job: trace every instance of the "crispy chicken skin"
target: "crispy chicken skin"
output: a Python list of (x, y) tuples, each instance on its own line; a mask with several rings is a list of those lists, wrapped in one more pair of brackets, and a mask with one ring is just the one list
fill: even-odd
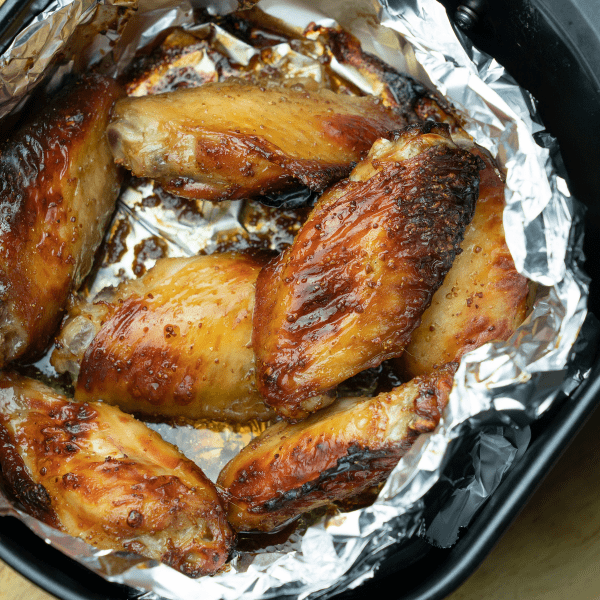
[[(312, 23), (306, 30), (314, 35), (318, 34), (323, 43), (327, 54), (338, 63), (346, 66), (359, 73), (362, 78), (368, 82), (373, 94), (380, 98), (385, 106), (391, 107), (397, 114), (401, 114), (410, 125), (427, 119), (423, 115), (424, 107), (429, 107), (432, 103), (437, 107), (443, 106), (451, 112), (445, 100), (405, 73), (401, 73), (374, 55), (364, 51), (358, 38), (341, 28), (326, 27)], [(439, 118), (434, 121), (441, 122)]]
[(129, 551), (161, 561), (192, 577), (213, 573), (225, 564), (234, 536), (227, 524), (224, 506), (215, 488), (198, 467), (146, 426), (118, 409), (103, 403), (76, 404), (37, 381), (5, 372), (0, 377), (0, 463), (6, 487), (28, 512), (48, 524), (98, 547)]
[(304, 399), (327, 391), (359, 372), (401, 354), (420, 318), (453, 262), (466, 227), (472, 216), (478, 191), (480, 159), (453, 144), (446, 126), (430, 122), (409, 127), (395, 135), (394, 141), (378, 140), (366, 159), (358, 164), (349, 179), (334, 186), (321, 197), (291, 246), (262, 270), (258, 278), (254, 319), (253, 344), (257, 359), (257, 382), (266, 402), (287, 418), (304, 418), (309, 409), (304, 405)]
[(485, 151), (473, 148), (485, 162), (486, 167), (480, 174), (480, 193), (473, 219), (465, 232), (465, 238), (461, 245), (462, 253), (458, 256), (443, 283), (433, 297), (430, 307), (424, 312), (420, 326), (414, 331), (412, 337), (403, 354), (398, 360), (402, 370), (408, 378), (426, 373), (437, 366), (452, 361), (458, 361), (463, 354), (493, 340), (507, 340), (525, 318), (528, 306), (528, 280), (518, 273), (506, 243), (503, 226), (504, 182), (496, 168), (493, 160)]
[(125, 166), (136, 175), (154, 178), (168, 191), (176, 195), (207, 200), (239, 199), (303, 184), (314, 190), (321, 190), (334, 181), (347, 176), (355, 162), (365, 156), (376, 139), (405, 124), (404, 120), (385, 107), (375, 97), (359, 97), (337, 94), (325, 89), (310, 91), (299, 85), (287, 87), (276, 85), (257, 86), (245, 82), (230, 80), (151, 96), (126, 98), (117, 103), (112, 121), (108, 128), (108, 136), (116, 162)]
[(0, 367), (15, 359), (32, 359), (44, 350), (58, 325), (70, 291), (78, 287), (92, 265), (94, 254), (101, 240), (120, 188), (120, 175), (112, 160), (105, 133), (112, 104), (121, 94), (114, 80), (92, 75), (84, 78), (59, 97), (35, 119), (20, 129), (0, 150)]
[(254, 354), (250, 346), (255, 282), (262, 264), (259, 260), (240, 255), (224, 253), (219, 255), (161, 259), (142, 278), (102, 291), (93, 304), (82, 302), (73, 307), (66, 322), (55, 343), (57, 347), (52, 356), (52, 363), (59, 372), (69, 371), (76, 381), (75, 399), (79, 401), (98, 399), (117, 405), (127, 412), (152, 416), (202, 418), (241, 422), (272, 417), (273, 413), (264, 403), (255, 386)]
[(415, 379), (393, 390), (370, 399), (360, 398), (344, 399), (299, 423), (291, 424), (281, 421), (270, 427), (260, 436), (255, 439), (224, 467), (218, 478), (218, 484), (228, 491), (229, 502), (228, 522), (238, 531), (256, 530), (271, 531), (302, 513), (333, 501), (348, 498), (385, 479), (401, 458), (410, 448), (419, 434), (435, 430), (452, 388), (453, 368), (449, 365), (435, 373)]

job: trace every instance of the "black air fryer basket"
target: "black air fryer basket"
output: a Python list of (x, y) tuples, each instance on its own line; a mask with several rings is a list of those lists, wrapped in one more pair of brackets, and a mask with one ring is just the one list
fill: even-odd
[[(586, 256), (595, 257), (594, 243), (600, 234), (600, 12), (599, 0), (441, 0), (450, 15), (475, 45), (497, 59), (538, 102), (538, 110), (549, 133), (558, 139), (562, 153), (553, 156), (558, 173), (566, 179), (572, 194), (587, 206), (584, 248)], [(460, 585), (484, 559), (593, 411), (600, 398), (600, 359), (590, 355), (591, 369), (589, 377), (574, 391), (532, 427), (533, 437), (529, 448), (479, 512), (455, 545), (448, 549), (434, 548), (419, 538), (398, 545), (382, 560), (374, 578), (357, 589), (340, 593), (339, 599), (363, 598), (385, 589), (398, 591), (390, 597), (405, 600), (431, 600), (443, 598)], [(0, 519), (0, 558), (45, 590), (64, 600), (122, 600), (138, 596), (134, 590), (107, 582), (45, 543), (18, 520), (9, 517)], [(0, 9), (0, 51), (4, 50), (16, 34), (49, 4), (48, 0), (5, 0)], [(588, 260), (583, 267), (591, 277), (589, 306), (591, 313), (581, 335), (595, 329), (595, 315), (599, 313), (600, 291), (600, 261)], [(390, 7), (401, 0), (388, 0)], [(401, 591), (397, 581), (403, 582)]]

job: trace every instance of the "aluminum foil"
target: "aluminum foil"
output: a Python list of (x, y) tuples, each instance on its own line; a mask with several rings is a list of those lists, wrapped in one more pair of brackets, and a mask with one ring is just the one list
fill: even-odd
[[(488, 344), (463, 357), (447, 411), (435, 433), (421, 436), (396, 468), (371, 507), (308, 519), (284, 542), (251, 552), (237, 552), (224, 572), (194, 581), (159, 563), (117, 552), (99, 551), (18, 511), (5, 499), (0, 497), (0, 514), (15, 514), (42, 538), (107, 579), (139, 589), (141, 598), (189, 600), (329, 597), (372, 576), (379, 561), (398, 542), (420, 534), (434, 545), (449, 546), (527, 448), (530, 424), (585, 378), (584, 345), (577, 354), (575, 344), (586, 317), (587, 277), (579, 270), (582, 210), (552, 167), (549, 151), (536, 144), (533, 135), (543, 130), (532, 111), (533, 101), (494, 60), (475, 49), (453, 31), (442, 6), (433, 0), (346, 1), (262, 0), (261, 9), (302, 31), (311, 21), (329, 28), (338, 23), (359, 38), (364, 49), (442, 93), (465, 118), (467, 131), (497, 157), (507, 174), (507, 203), (504, 220), (508, 243), (519, 271), (540, 285), (531, 315), (508, 341)], [(264, 243), (277, 250), (290, 240), (299, 225), (294, 213), (235, 202), (217, 204), (167, 201), (151, 181), (137, 181), (122, 193), (101, 267), (84, 292), (90, 295), (125, 278), (139, 276), (159, 257), (218, 251), (225, 237), (238, 236), (245, 244)], [(16, 108), (36, 85), (57, 85), (65, 71), (82, 66), (78, 52), (57, 70), (51, 65), (58, 53), (76, 44), (79, 29), (104, 19), (91, 49), (86, 47), (86, 61), (115, 76), (125, 70), (136, 53), (167, 28), (179, 26), (199, 31), (212, 25), (194, 23), (192, 6), (186, 1), (140, 0), (137, 13), (134, 0), (58, 0), (19, 35), (0, 61), (0, 116)], [(154, 425), (166, 439), (175, 443), (214, 480), (223, 464), (260, 431), (258, 426), (235, 429)], [(277, 46), (275, 59), (294, 76), (322, 77), (317, 50), (307, 41), (304, 54), (283, 43)], [(213, 27), (211, 33), (232, 61), (243, 66), (259, 51)], [(369, 94), (370, 83), (342, 65), (331, 64), (339, 75)], [(447, 499), (432, 508), (427, 493), (444, 480)], [(468, 476), (453, 477), (446, 466), (468, 461)], [(236, 4), (201, 2), (216, 14)], [(458, 454), (457, 439), (469, 445), (467, 456)], [(198, 74), (210, 76), (210, 64), (197, 65)], [(46, 358), (36, 365), (44, 373), (51, 373)]]

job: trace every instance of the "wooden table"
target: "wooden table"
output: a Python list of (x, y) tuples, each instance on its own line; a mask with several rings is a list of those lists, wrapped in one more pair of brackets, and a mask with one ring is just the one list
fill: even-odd
[[(500, 542), (472, 577), (447, 599), (455, 600), (600, 600), (600, 456), (600, 410), (597, 410)], [(50, 600), (54, 598), (33, 585), (5, 564), (0, 562), (0, 600)]]

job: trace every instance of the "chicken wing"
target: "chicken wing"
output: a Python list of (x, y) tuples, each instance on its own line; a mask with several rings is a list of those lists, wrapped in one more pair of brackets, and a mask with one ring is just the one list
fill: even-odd
[(257, 86), (243, 82), (230, 80), (151, 96), (127, 98), (117, 103), (112, 121), (108, 128), (108, 137), (117, 163), (122, 164), (136, 175), (155, 179), (168, 191), (176, 195), (207, 200), (236, 199), (279, 190), (301, 183), (315, 190), (321, 190), (333, 181), (348, 175), (354, 162), (364, 157), (376, 139), (405, 124), (404, 120), (385, 107), (375, 98), (336, 94), (326, 89), (310, 91), (299, 84), (288, 87), (273, 85)]
[(88, 76), (75, 85), (32, 121), (20, 129), (0, 150), (0, 367), (15, 359), (31, 359), (44, 350), (58, 325), (71, 290), (77, 288), (92, 266), (94, 254), (101, 240), (120, 188), (120, 177), (104, 135), (112, 104), (121, 94), (113, 80), (97, 76)]
[(407, 128), (395, 136), (394, 141), (378, 140), (366, 160), (357, 165), (349, 179), (331, 188), (320, 199), (291, 246), (262, 270), (258, 278), (254, 319), (253, 344), (257, 359), (257, 382), (266, 402), (287, 418), (306, 417), (305, 398), (323, 393), (357, 373), (401, 354), (420, 318), (453, 262), (466, 227), (472, 216), (478, 191), (479, 158), (453, 144), (446, 126), (428, 122)]
[[(428, 106), (433, 102), (436, 107), (442, 105), (448, 109), (447, 103), (439, 96), (405, 73), (399, 72), (376, 56), (364, 51), (358, 38), (340, 27), (328, 27), (313, 23), (308, 26), (306, 32), (311, 34), (311, 38), (315, 36), (323, 43), (324, 52), (330, 61), (344, 66), (358, 73), (360, 77), (368, 83), (374, 95), (380, 98), (385, 106), (393, 108), (396, 113), (402, 115), (410, 125), (427, 119), (422, 113), (422, 106)], [(439, 119), (432, 119), (438, 122), (446, 122)]]
[(504, 183), (490, 156), (482, 150), (472, 149), (484, 160), (486, 167), (480, 174), (480, 192), (473, 220), (466, 229), (462, 249), (441, 286), (434, 295), (430, 306), (424, 313), (420, 325), (415, 330), (410, 341), (397, 363), (408, 378), (427, 373), (437, 366), (452, 361), (458, 361), (463, 354), (492, 340), (507, 340), (524, 319), (528, 308), (528, 280), (518, 273), (506, 243), (503, 225)]
[(370, 399), (360, 398), (344, 399), (299, 423), (291, 424), (281, 421), (265, 430), (224, 467), (218, 478), (218, 484), (228, 491), (229, 503), (228, 521), (238, 531), (257, 530), (270, 532), (300, 514), (336, 500), (348, 498), (385, 479), (401, 458), (410, 448), (419, 434), (432, 431), (437, 425), (452, 387), (453, 368), (449, 365), (435, 373), (415, 379), (393, 390)]
[(198, 467), (146, 426), (118, 409), (103, 403), (76, 404), (39, 382), (11, 373), (0, 375), (0, 463), (6, 487), (26, 511), (46, 523), (97, 547), (129, 551), (161, 561), (190, 576), (213, 573), (225, 564), (234, 536), (227, 524), (224, 506), (215, 488)]
[(244, 422), (256, 418), (264, 421), (274, 414), (264, 403), (255, 386), (254, 354), (250, 346), (255, 282), (262, 263), (257, 259), (226, 253), (218, 255), (161, 259), (141, 278), (101, 292), (93, 304), (82, 302), (75, 306), (57, 339), (52, 362), (58, 372), (69, 372), (76, 381), (75, 399), (79, 401), (98, 399), (117, 405), (124, 411), (154, 416), (201, 418)]
[(407, 378), (427, 373), (437, 365), (459, 360), (463, 354), (492, 340), (508, 339), (525, 317), (528, 306), (529, 282), (516, 269), (505, 240), (502, 219), (504, 204), (504, 181), (493, 160), (487, 152), (475, 146), (461, 126), (460, 121), (444, 99), (430, 92), (419, 94), (411, 91), (409, 80), (378, 59), (362, 51), (358, 40), (344, 31), (321, 28), (337, 61), (357, 69), (370, 80), (385, 104), (409, 116), (413, 113), (417, 119), (448, 123), (454, 142), (481, 157), (486, 167), (480, 174), (479, 197), (473, 219), (466, 230), (460, 253), (440, 288), (432, 298), (431, 306), (426, 310), (406, 349), (397, 362)]

